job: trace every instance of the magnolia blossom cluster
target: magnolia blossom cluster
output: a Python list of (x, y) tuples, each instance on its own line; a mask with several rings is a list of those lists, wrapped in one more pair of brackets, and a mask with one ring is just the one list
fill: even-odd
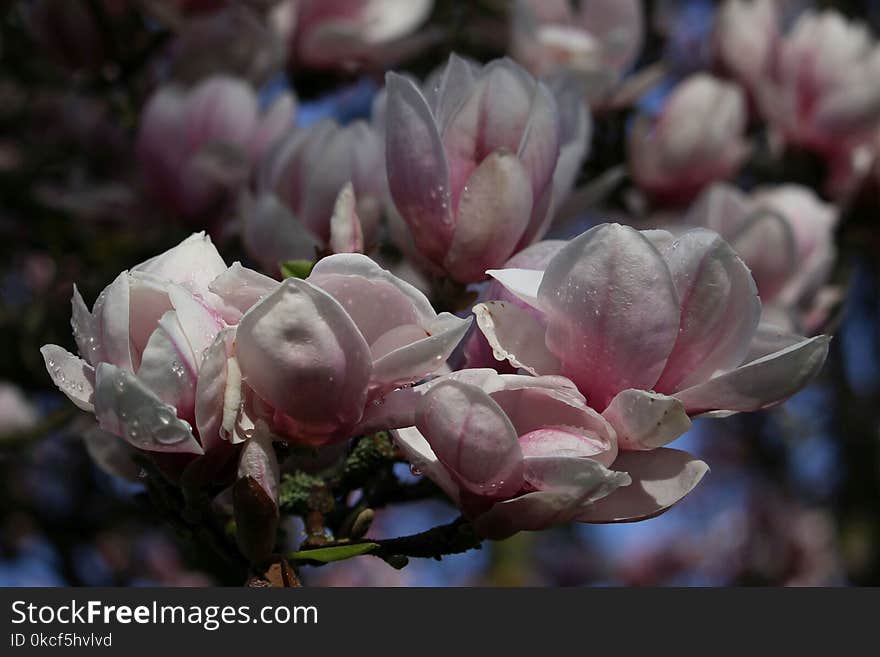
[(489, 369), (466, 369), (450, 373), (446, 362), (469, 328), (470, 320), (435, 311), (423, 294), (361, 254), (333, 254), (318, 261), (308, 278), (278, 281), (235, 263), (228, 267), (205, 234), (195, 234), (171, 250), (121, 273), (97, 298), (91, 312), (75, 290), (72, 323), (79, 357), (51, 344), (42, 349), (52, 381), (80, 408), (94, 414), (100, 428), (136, 449), (156, 454), (173, 471), (199, 460), (202, 480), (221, 480), (229, 459), (239, 459), (238, 475), (254, 480), (271, 500), (277, 498), (278, 466), (271, 442), (320, 447), (339, 443), (368, 431), (395, 429), (400, 451), (456, 503), (484, 536), (496, 538), (569, 520), (604, 522), (641, 519), (661, 512), (694, 488), (708, 467), (687, 453), (663, 447), (687, 429), (694, 414), (756, 410), (778, 402), (800, 389), (820, 369), (827, 350), (827, 337), (803, 338), (786, 333), (759, 340), (760, 301), (750, 271), (716, 233), (699, 229), (679, 236), (606, 224), (544, 252), (552, 255), (541, 269), (507, 269), (490, 271), (522, 304), (493, 299), (477, 305), (473, 312), (496, 357), (508, 359), (522, 374), (499, 374)]
[[(865, 31), (832, 13), (805, 12), (786, 35), (773, 2), (730, 0), (715, 15), (712, 71), (668, 71), (660, 104), (642, 102), (634, 113), (614, 117), (624, 77), (641, 54), (644, 24), (641, 2), (511, 2), (506, 56), (482, 63), (455, 54), (421, 80), (406, 72), (387, 72), (366, 119), (300, 121), (292, 92), (258, 88), (284, 57), (295, 82), (305, 69), (378, 72), (432, 35), (417, 32), (433, 10), (433, 2), (283, 0), (271, 3), (164, 3), (186, 26), (165, 56), (174, 77), (154, 90), (139, 114), (134, 158), (149, 196), (169, 214), (208, 228), (222, 250), (240, 245), (243, 263), (227, 265), (207, 233), (196, 233), (172, 248), (117, 275), (89, 306), (74, 287), (71, 324), (78, 355), (54, 344), (42, 347), (46, 368), (58, 388), (96, 421), (88, 442), (95, 459), (118, 470), (138, 452), (183, 486), (226, 491), (232, 499), (241, 552), (255, 564), (273, 551), (282, 472), (298, 467), (278, 456), (307, 451), (334, 468), (354, 438), (389, 431), (396, 460), (406, 460), (456, 505), (480, 537), (497, 539), (566, 522), (629, 522), (657, 516), (686, 496), (709, 470), (706, 462), (671, 446), (700, 417), (760, 411), (785, 401), (818, 376), (831, 339), (823, 333), (842, 292), (831, 283), (840, 211), (807, 186), (791, 183), (737, 187), (731, 182), (751, 159), (783, 141), (816, 150), (834, 161), (861, 145), (880, 119), (875, 44)], [(223, 72), (201, 68), (201, 57), (234, 32), (245, 46), (223, 57)], [(579, 204), (579, 230), (560, 230), (560, 209)], [(615, 159), (594, 182), (590, 152)], [(761, 141), (751, 129), (758, 114), (770, 122), (771, 139)], [(669, 210), (648, 230), (636, 209)]]

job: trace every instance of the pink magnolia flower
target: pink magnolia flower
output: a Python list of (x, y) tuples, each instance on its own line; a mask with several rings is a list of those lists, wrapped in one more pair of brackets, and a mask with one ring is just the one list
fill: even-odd
[(102, 429), (145, 451), (201, 454), (221, 443), (218, 430), (203, 423), (199, 407), (205, 402), (205, 386), (198, 377), (211, 346), (236, 315), (208, 288), (212, 280), (228, 270), (206, 235), (197, 233), (172, 249), (119, 275), (99, 296), (90, 313), (78, 291), (74, 288), (71, 323), (80, 356), (75, 356), (57, 345), (45, 345), (41, 351), (53, 383), (81, 409), (94, 413)]
[(687, 494), (708, 470), (705, 464), (682, 451), (667, 449), (618, 455), (615, 430), (601, 415), (591, 408), (569, 380), (555, 376), (500, 375), (492, 370), (471, 369), (444, 376), (412, 389), (393, 392), (385, 402), (384, 425), (405, 427), (395, 432), (396, 442), (413, 467), (433, 480), (474, 523), (477, 532), (492, 539), (504, 538), (521, 530), (535, 530), (570, 521), (595, 522), (631, 521), (659, 514)]
[(288, 94), (280, 96), (264, 115), (259, 112), (257, 98), (253, 90), (241, 80), (224, 76), (212, 76), (189, 90), (173, 85), (164, 86), (152, 96), (144, 109), (137, 141), (137, 152), (149, 190), (170, 210), (190, 219), (207, 213), (246, 180), (255, 161), (291, 124), (294, 112), (294, 99)]
[(308, 128), (292, 131), (281, 139), (266, 154), (260, 163), (254, 195), (244, 194), (241, 208), (244, 244), (249, 253), (267, 271), (277, 271), (280, 262), (293, 259), (314, 259), (318, 252), (360, 252), (376, 238), (382, 206), (387, 195), (382, 140), (378, 133), (363, 120), (341, 127), (328, 119)]
[(641, 3), (636, 0), (587, 0), (578, 4), (567, 0), (518, 0), (514, 3), (511, 33), (511, 55), (536, 76), (542, 77), (565, 71), (577, 79), (582, 92), (591, 104), (601, 103), (640, 54), (643, 40), (644, 20)]
[(833, 9), (819, 12), (809, 10), (802, 13), (791, 29), (779, 42), (768, 73), (761, 81), (757, 96), (762, 113), (786, 141), (830, 156), (847, 152), (855, 145), (868, 141), (880, 123), (880, 49), (865, 25), (849, 21)]
[(695, 74), (682, 81), (670, 95), (659, 116), (654, 121), (645, 116), (637, 118), (628, 136), (628, 160), (631, 173), (635, 181), (649, 196), (663, 203), (677, 204), (691, 200), (704, 186), (713, 181), (731, 177), (739, 168), (750, 150), (744, 137), (747, 119), (745, 99), (738, 87), (705, 74)]
[(750, 269), (765, 309), (765, 318), (788, 329), (813, 331), (826, 316), (830, 304), (840, 295), (826, 285), (836, 254), (834, 231), (839, 217), (836, 207), (823, 201), (809, 188), (793, 184), (760, 188), (750, 196), (727, 184), (717, 184), (706, 190), (690, 210), (686, 223), (707, 228), (717, 232), (728, 242)]
[(289, 277), (284, 283), (233, 285), (220, 294), (245, 311), (236, 329), (235, 355), (243, 379), (256, 396), (272, 409), (269, 423), (275, 432), (297, 442), (318, 445), (344, 440), (353, 435), (367, 408), (397, 387), (411, 385), (441, 368), (471, 323), (447, 313), (436, 314), (424, 294), (381, 268), (361, 254), (338, 254), (319, 260), (306, 281)]
[(734, 77), (753, 93), (758, 84), (767, 73), (779, 37), (778, 10), (774, 0), (726, 0), (717, 12), (712, 44), (716, 58), (723, 69)]
[(588, 401), (616, 427), (621, 449), (651, 449), (672, 441), (689, 427), (691, 416), (718, 411), (733, 412), (757, 410), (779, 402), (794, 394), (819, 372), (827, 353), (829, 337), (804, 338), (786, 333), (768, 337), (757, 331), (762, 309), (755, 284), (745, 264), (715, 232), (697, 229), (676, 237), (665, 231), (640, 231), (617, 224), (602, 224), (573, 239), (552, 258), (544, 271), (509, 269), (488, 272), (543, 315), (541, 322), (517, 306), (503, 301), (476, 305), (477, 322), (498, 357), (505, 357), (514, 365), (537, 375), (561, 374), (571, 379)]
[(422, 93), (411, 80), (391, 72), (387, 78), (387, 108), (386, 154), (389, 190), (397, 209), (409, 228), (415, 245), (425, 258), (461, 283), (482, 280), (486, 268), (497, 266), (544, 234), (552, 217), (554, 177), (560, 155), (561, 125), (557, 102), (549, 88), (509, 60), (497, 60), (480, 69), (453, 54), (442, 74)]
[(276, 14), (275, 21), (280, 30), (290, 35), (293, 61), (296, 66), (318, 69), (354, 68), (366, 65), (380, 65), (395, 58), (396, 53), (407, 50), (413, 45), (406, 43), (418, 37), (412, 36), (431, 14), (434, 4), (433, 0), (288, 0)]

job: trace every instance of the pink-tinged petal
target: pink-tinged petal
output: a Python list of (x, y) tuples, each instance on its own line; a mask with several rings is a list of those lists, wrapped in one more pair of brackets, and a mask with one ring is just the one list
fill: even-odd
[(266, 296), (278, 288), (279, 282), (256, 271), (244, 267), (238, 262), (236, 262), (212, 281), (209, 286), (209, 290), (220, 297), (224, 302), (244, 313)]
[[(336, 254), (322, 259), (316, 264), (307, 280), (327, 292), (342, 304), (369, 343), (373, 343), (390, 330), (402, 325), (417, 324), (425, 327), (437, 317), (427, 298), (418, 289), (384, 269), (368, 257), (360, 254)], [(376, 312), (377, 307), (383, 308), (381, 313)]]
[(212, 141), (229, 143), (242, 146), (246, 145), (256, 123), (258, 110), (256, 96), (247, 84), (235, 78), (217, 75), (207, 79), (194, 88), (187, 100), (187, 115), (186, 136), (188, 146), (193, 149)]
[(280, 137), (293, 127), (293, 121), (296, 111), (296, 101), (291, 93), (282, 93), (271, 105), (264, 116), (260, 119), (259, 126), (253, 136), (250, 145), (250, 152), (253, 157), (258, 158), (267, 151), (276, 141)]
[(103, 471), (111, 475), (133, 482), (140, 481), (139, 473), (141, 469), (134, 459), (138, 452), (125, 441), (118, 436), (108, 433), (96, 425), (82, 434), (84, 445), (89, 456)]
[(101, 361), (112, 363), (132, 372), (134, 368), (129, 335), (130, 319), (130, 306), (129, 277), (128, 272), (123, 272), (106, 288), (101, 292), (95, 303), (93, 314), (98, 324), (102, 351)]
[(684, 405), (690, 415), (716, 410), (739, 411), (754, 411), (782, 401), (796, 393), (818, 374), (826, 358), (830, 337), (823, 335), (801, 341), (780, 351), (775, 352), (720, 375), (704, 383), (682, 390), (675, 395)]
[[(510, 59), (504, 58), (489, 63), (482, 71), (482, 93), (474, 95), (468, 102), (479, 103), (479, 122), (476, 126), (476, 149), (474, 153), (477, 162), (494, 150), (503, 148), (517, 154), (528, 137), (527, 130), (537, 98), (537, 84), (533, 78)], [(549, 117), (538, 116), (539, 126), (543, 130), (555, 117), (555, 104), (550, 95), (553, 111)], [(443, 138), (453, 137), (452, 130), (465, 128), (465, 123), (458, 119)], [(460, 116), (464, 117), (468, 110), (463, 109)]]
[(371, 346), (374, 359), (371, 386), (385, 389), (417, 382), (442, 367), (470, 327), (472, 320), (459, 318), (448, 313), (441, 313), (417, 338), (380, 356), (377, 350), (378, 341)]
[(339, 302), (319, 288), (303, 280), (289, 278), (243, 316), (237, 330), (237, 354), (243, 377), (255, 392), (279, 411), (289, 416), (296, 430), (307, 436), (330, 435), (353, 425), (360, 420), (366, 401), (371, 365), (369, 347), (355, 324)]
[(670, 393), (706, 380), (717, 371), (730, 369), (742, 363), (761, 315), (761, 305), (756, 286), (747, 267), (732, 249), (715, 232), (697, 229), (685, 233), (662, 251), (671, 272), (680, 301), (681, 317), (678, 337), (662, 375), (654, 387), (661, 392)]
[(737, 233), (728, 239), (731, 246), (744, 261), (750, 270), (762, 299), (766, 302), (774, 298), (786, 285), (799, 266), (795, 238), (790, 224), (784, 217), (771, 210), (759, 210), (744, 218), (742, 225)]
[(453, 225), (447, 161), (434, 119), (423, 96), (412, 82), (390, 72), (385, 83), (388, 90), (387, 113), (387, 124), (395, 128), (386, 132), (386, 159), (389, 189), (397, 209), (410, 227), (416, 244), (421, 252), (436, 262), (442, 262), (452, 238)]
[(197, 364), (187, 338), (175, 312), (169, 311), (163, 316), (144, 349), (140, 366), (137, 372), (138, 379), (157, 395), (159, 399), (177, 409), (177, 414), (184, 419), (193, 420), (192, 411), (194, 403), (197, 372)]
[[(230, 328), (220, 332), (205, 352), (201, 365), (196, 386), (195, 409), (195, 419), (200, 441), (205, 451), (209, 451), (221, 442), (220, 431), (224, 415), (224, 402), (227, 395), (228, 376), (227, 371), (227, 362), (230, 342), (234, 333)], [(239, 372), (238, 381), (232, 384), (238, 385), (240, 398), (241, 381)]]
[(629, 389), (617, 394), (602, 416), (614, 426), (620, 448), (624, 450), (650, 450), (668, 444), (690, 429), (691, 422), (681, 402), (673, 397), (647, 391)]
[(321, 242), (274, 194), (268, 193), (260, 195), (255, 198), (246, 193), (240, 197), (240, 212), (242, 219), (242, 239), (247, 253), (258, 262), (265, 271), (278, 272), (280, 263), (290, 260), (312, 260), (322, 248)]
[(416, 428), (425, 436), (433, 451), (462, 487), (479, 496), (502, 498), (517, 492), (523, 484), (522, 452), (513, 426), (501, 408), (490, 396), (475, 386), (448, 379), (432, 387), (424, 397), (417, 415)]
[[(250, 476), (261, 486), (273, 501), (277, 504), (278, 500), (278, 488), (281, 476), (279, 464), (272, 443), (271, 434), (266, 430), (262, 431), (258, 430), (253, 437), (246, 441), (241, 451), (238, 469), (238, 478)], [(265, 424), (261, 428), (266, 429)]]
[[(627, 473), (612, 471), (593, 459), (574, 456), (535, 453), (535, 455), (526, 457), (524, 477), (526, 482), (538, 490), (551, 491), (573, 490), (579, 492), (581, 504), (590, 503), (604, 497), (620, 486), (628, 486), (631, 480)], [(589, 490), (589, 501), (583, 497)]]
[(476, 518), (474, 522), (476, 531), (481, 535), (494, 540), (506, 538), (518, 532), (545, 529), (553, 525), (568, 522), (577, 517), (583, 509), (613, 493), (622, 486), (627, 486), (631, 480), (626, 473), (612, 471), (590, 459), (582, 458), (570, 458), (536, 457), (526, 461), (526, 477), (546, 488), (495, 504), (490, 510)]
[[(538, 428), (519, 437), (521, 447), (526, 460), (537, 458), (553, 457), (560, 458), (590, 458), (602, 453), (607, 446), (597, 440), (595, 435), (590, 435), (579, 427), (569, 426), (554, 426), (550, 425)], [(527, 475), (527, 481), (536, 487), (541, 488), (535, 481), (529, 480)], [(614, 461), (612, 456), (609, 462)]]
[(577, 521), (593, 523), (628, 522), (648, 519), (661, 514), (689, 493), (709, 470), (707, 465), (686, 452), (667, 448), (661, 448), (651, 451), (622, 451), (612, 467), (616, 470), (628, 473), (633, 481), (629, 486), (619, 488), (606, 497), (590, 505), (578, 515)]
[(539, 308), (538, 292), (545, 272), (529, 269), (509, 268), (494, 270), (487, 270), (487, 274), (493, 278), (518, 299), (535, 308)]
[(134, 267), (131, 272), (141, 271), (152, 274), (161, 279), (181, 284), (196, 292), (207, 290), (209, 283), (226, 270), (226, 265), (210, 238), (203, 231), (192, 235), (175, 247)]
[(479, 327), (492, 349), (494, 357), (498, 360), (507, 360), (516, 368), (522, 368), (534, 375), (558, 374), (561, 370), (560, 360), (545, 345), (545, 330), (530, 313), (509, 302), (501, 301), (490, 301), (475, 306), (473, 310)]
[(356, 204), (353, 186), (349, 181), (339, 192), (330, 222), (330, 235), (329, 248), (334, 253), (364, 253), (364, 240), (361, 222), (356, 211)]
[(215, 311), (207, 307), (204, 302), (180, 286), (169, 286), (169, 297), (174, 307), (175, 313), (192, 352), (196, 369), (199, 367), (204, 352), (214, 340), (218, 332), (224, 327), (224, 323)]
[(492, 153), (481, 162), (468, 179), (461, 194), (457, 214), (457, 220), (451, 244), (443, 263), (445, 268), (454, 279), (463, 282), (470, 282), (484, 279), (486, 269), (501, 266), (509, 258), (528, 224), (532, 207), (532, 196), (528, 173), (519, 159), (509, 151), (501, 150)]
[(71, 301), (72, 306), (71, 325), (79, 353), (90, 365), (94, 366), (100, 359), (101, 350), (99, 332), (99, 328), (95, 319), (86, 306), (75, 284)]
[(152, 274), (136, 271), (129, 274), (129, 336), (133, 360), (136, 364), (161, 317), (168, 311), (173, 309), (168, 294), (169, 283)]
[(502, 381), (502, 389), (493, 390), (484, 383), (483, 388), (504, 411), (515, 427), (525, 457), (558, 456), (569, 453), (578, 456), (590, 457), (603, 465), (609, 465), (617, 455), (617, 443), (614, 429), (599, 413), (588, 407), (582, 397), (575, 391), (568, 388), (570, 382), (560, 377), (519, 377), (515, 375), (504, 375), (498, 378)]
[(135, 447), (149, 451), (194, 454), (203, 454), (202, 448), (193, 436), (190, 425), (177, 417), (175, 408), (163, 402), (143, 383), (129, 372), (108, 363), (100, 363), (96, 371), (95, 413), (102, 429), (123, 438)]
[(93, 412), (95, 379), (94, 369), (87, 363), (59, 346), (50, 344), (42, 347), (40, 351), (43, 356), (47, 370), (54, 384), (79, 408), (84, 411)]
[(438, 459), (425, 437), (414, 427), (402, 428), (393, 432), (394, 441), (412, 467), (438, 485), (456, 505), (459, 501), (459, 487), (443, 464)]
[(662, 372), (679, 332), (679, 310), (678, 297), (667, 265), (655, 247), (635, 229), (617, 224), (604, 224), (590, 230), (563, 247), (548, 265), (539, 290), (539, 303), (548, 321), (546, 337), (547, 346), (562, 362), (563, 373), (573, 380), (595, 409), (603, 410), (617, 393), (628, 388), (651, 389)]
[[(452, 52), (443, 71), (442, 78), (437, 82), (436, 93), (433, 104), (434, 114), (441, 134), (445, 133), (448, 123), (455, 115), (472, 91), (476, 80), (476, 73), (475, 68), (470, 62)], [(433, 90), (429, 89), (428, 94)]]
[(542, 237), (548, 223), (545, 219), (549, 213), (553, 190), (552, 185), (560, 154), (560, 116), (556, 101), (550, 90), (542, 83), (537, 83), (535, 90), (528, 122), (524, 130), (517, 154), (530, 175), (534, 200), (531, 220), (518, 245), (522, 248)]

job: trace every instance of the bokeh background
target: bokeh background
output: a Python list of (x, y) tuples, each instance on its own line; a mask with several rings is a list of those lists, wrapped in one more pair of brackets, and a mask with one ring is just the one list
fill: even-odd
[[(38, 351), (47, 342), (70, 346), (69, 299), (74, 281), (89, 300), (121, 270), (176, 243), (194, 229), (144, 201), (132, 148), (139, 110), (163, 69), (174, 31), (137, 3), (66, 0), (59, 2), (0, 2), (0, 586), (229, 584), (221, 567), (190, 552), (152, 510), (141, 485), (107, 475), (90, 459), (80, 438), (89, 425), (52, 386)], [(372, 556), (302, 571), (309, 585), (880, 585), (880, 207), (864, 202), (839, 230), (835, 281), (849, 290), (823, 375), (796, 397), (767, 413), (701, 421), (676, 444), (708, 462), (713, 469), (694, 494), (660, 517), (637, 524), (612, 526), (573, 525), (516, 537), (440, 561), (414, 559), (400, 572)], [(382, 78), (349, 72), (320, 74), (290, 68), (263, 81), (260, 101), (267, 105), (282, 89), (293, 88), (301, 101), (296, 121), (303, 126), (330, 115), (343, 123), (367, 115)], [(649, 33), (639, 66), (668, 61), (670, 78), (700, 66), (716, 6), (710, 2), (646, 2)], [(504, 53), (503, 30), (493, 29), (504, 3), (438, 2), (434, 12), (442, 36), (405, 66), (422, 75), (454, 49), (484, 59)], [(456, 510), (438, 501), (398, 506), (378, 513), (372, 532), (378, 538), (412, 533), (455, 518)], [(597, 119), (592, 154), (581, 176), (585, 181), (622, 158), (609, 135), (628, 126)], [(880, 2), (821, 3), (863, 20), (880, 33)], [(233, 235), (214, 235), (226, 260), (246, 259)], [(669, 86), (660, 85), (639, 101), (643, 111), (659, 110)], [(587, 213), (565, 227), (566, 237), (603, 217)], [(810, 162), (792, 164), (792, 176), (811, 184)], [(293, 524), (287, 528), (294, 537), (303, 531)]]

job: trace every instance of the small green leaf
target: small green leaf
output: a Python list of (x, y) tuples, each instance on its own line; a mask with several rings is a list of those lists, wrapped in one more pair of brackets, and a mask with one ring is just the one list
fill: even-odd
[(280, 264), (281, 272), (284, 278), (288, 278), (295, 277), (301, 279), (307, 278), (311, 272), (315, 262), (308, 260), (290, 260)]
[(361, 555), (369, 553), (379, 547), (379, 544), (372, 542), (361, 543), (305, 550), (293, 552), (287, 555), (288, 559), (295, 560), (311, 560), (326, 563), (344, 560)]

